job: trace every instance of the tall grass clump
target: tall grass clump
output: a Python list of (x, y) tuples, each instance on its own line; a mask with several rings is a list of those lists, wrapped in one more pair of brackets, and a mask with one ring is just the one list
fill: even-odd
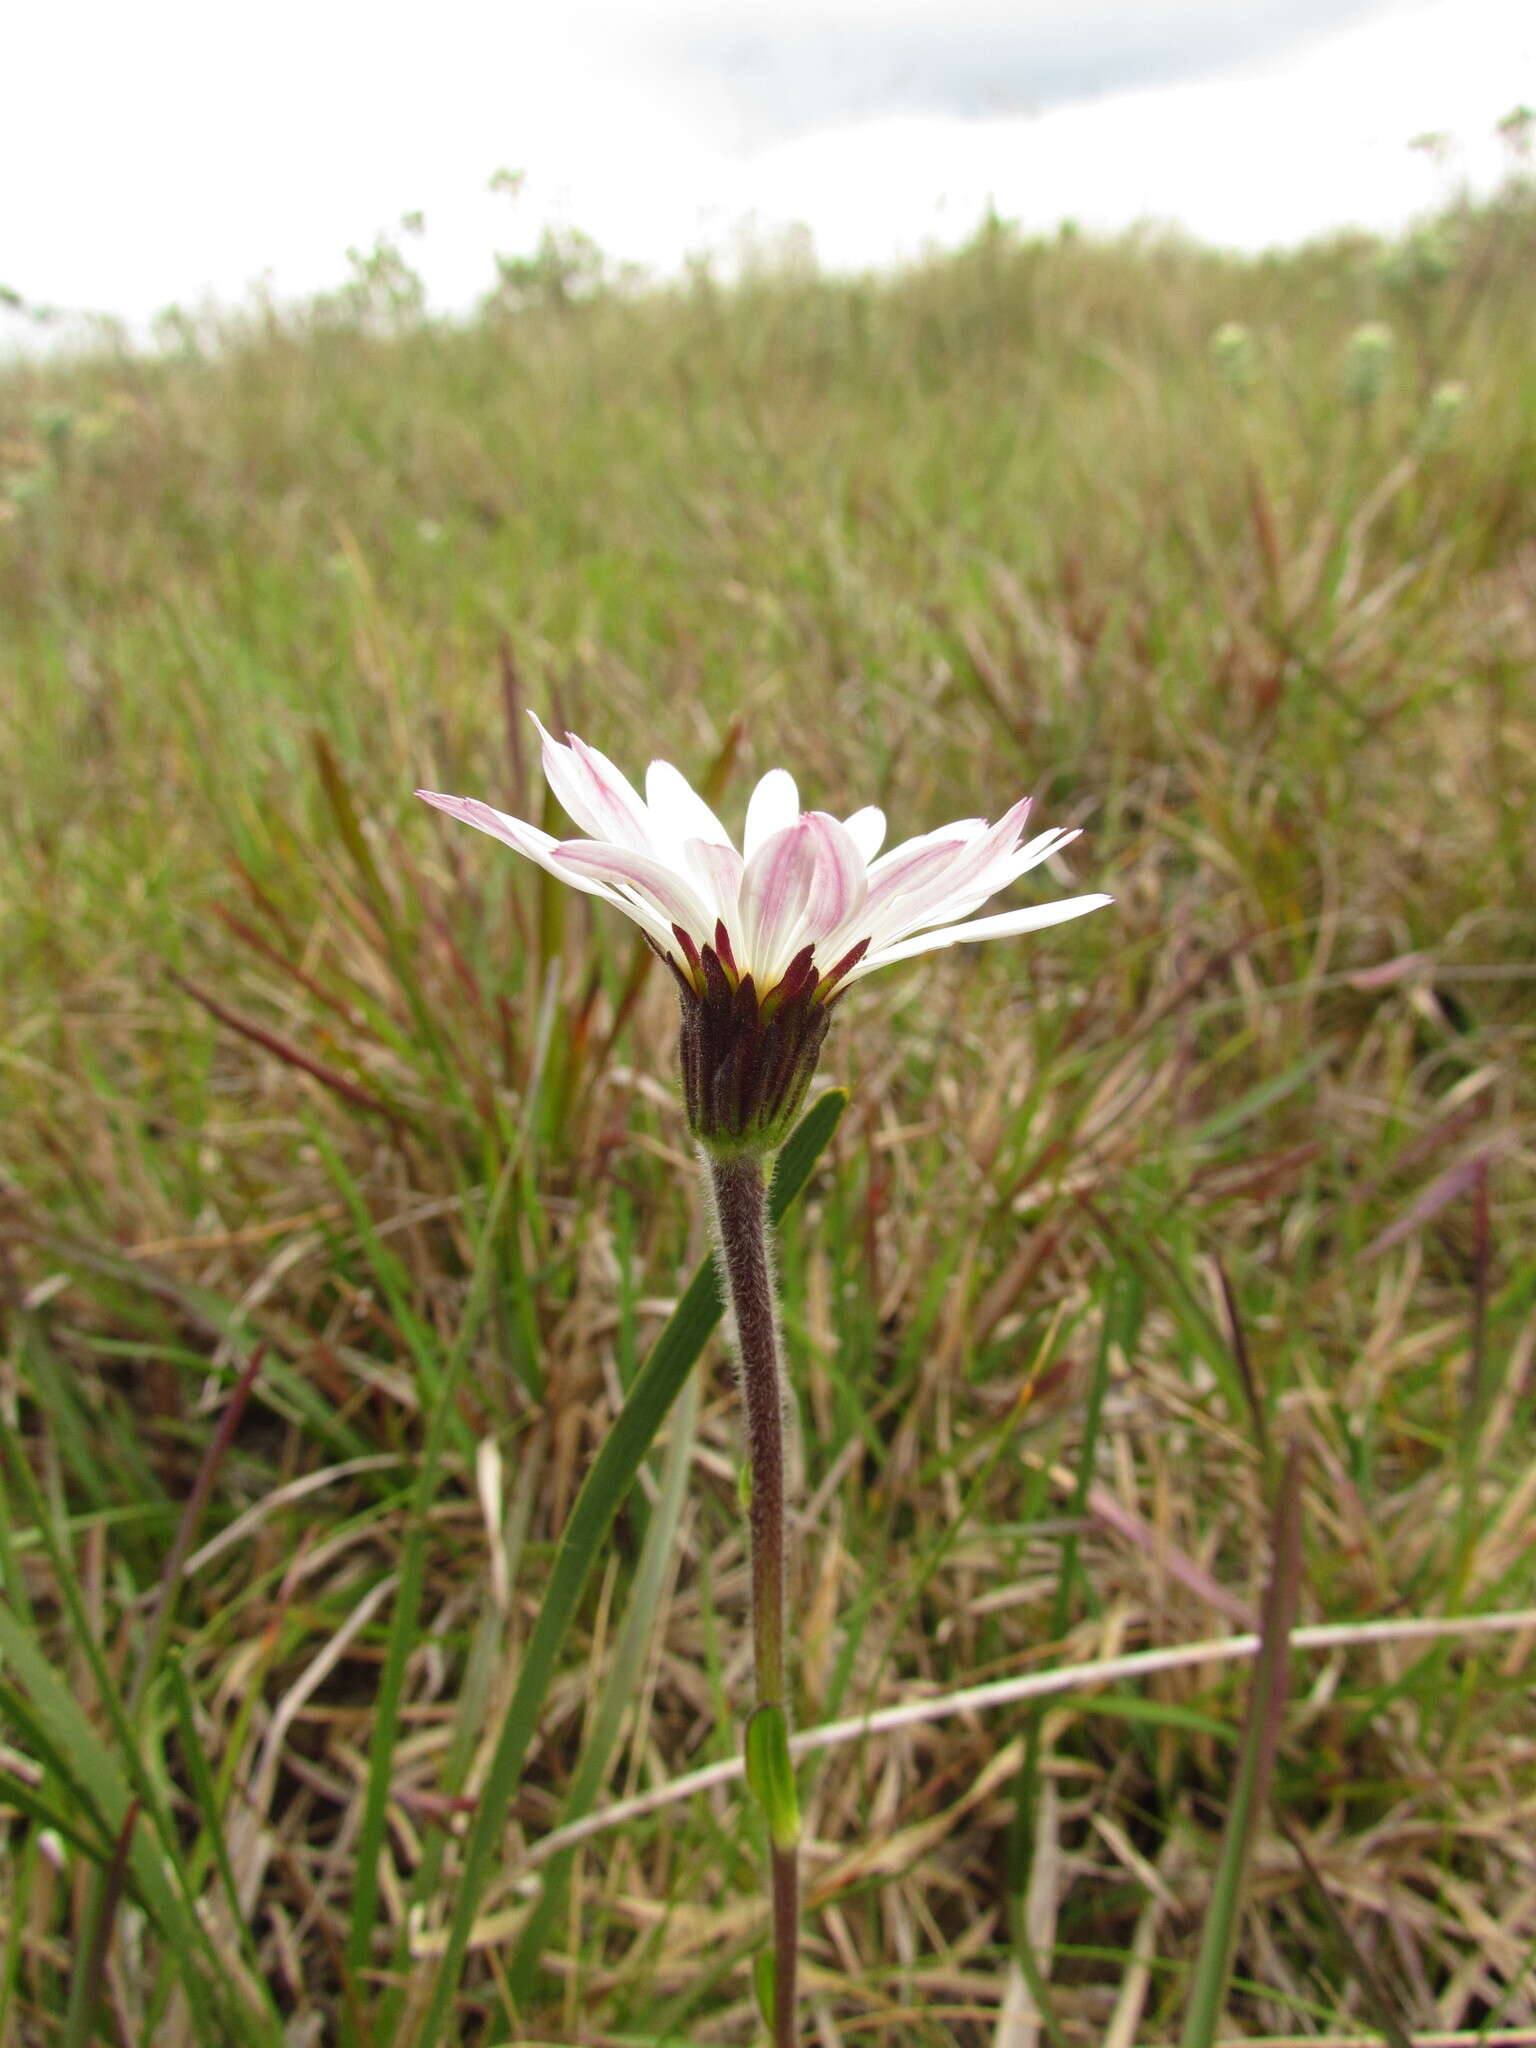
[(773, 1195), (798, 1454), (791, 1576), (806, 2039), (923, 2048), (1317, 2037), (1530, 2039), (1536, 2027), (1533, 1458), (1531, 673), (1536, 662), (1536, 212), (1521, 185), (1387, 248), (1359, 237), (1247, 261), (1160, 239), (1027, 241), (994, 222), (963, 251), (886, 280), (822, 278), (806, 265), (640, 291), (558, 247), (459, 323), (429, 316), (398, 250), (313, 307), (169, 324), (156, 347), (8, 364), (0, 382), (0, 1613), (0, 2043), (743, 2044), (758, 2040), (759, 1844), (740, 1792), (749, 1579), (735, 1406), (674, 1062), (675, 994), (638, 933), (414, 806), (414, 786), (470, 790), (552, 831), (524, 710), (626, 759), (679, 760), (732, 823), (763, 768), (791, 759), (811, 807), (871, 800), (915, 831), (1034, 792), (1044, 821), (1089, 829), (1059, 879), (1117, 899), (1058, 942), (942, 957), (851, 989)]

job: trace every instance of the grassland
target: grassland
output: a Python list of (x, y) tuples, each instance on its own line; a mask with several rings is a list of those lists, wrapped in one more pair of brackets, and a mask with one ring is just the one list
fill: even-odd
[[(824, 1748), (806, 1765), (808, 2038), (822, 2048), (1172, 2043), (1186, 2026), (1205, 1924), (1243, 1893), (1219, 2034), (1247, 2038), (1536, 2029), (1536, 1625), (1300, 1649), (1258, 1692), (1278, 1740), (1268, 1798), (1228, 1831), (1253, 1670), (1216, 1655), (1030, 1702), (952, 1707), (961, 1688), (1241, 1631), (1277, 1582), (1303, 1626), (1517, 1613), (1536, 1604), (1532, 1000), (1536, 953), (1536, 208), (1515, 190), (1392, 250), (1357, 241), (1246, 263), (1163, 242), (1027, 244), (994, 225), (961, 254), (884, 283), (786, 271), (641, 295), (529, 270), (474, 322), (430, 322), (386, 260), (329, 304), (0, 373), (0, 1092), (0, 1817), (0, 2044), (747, 2044), (760, 1920), (757, 1835), (738, 1784), (661, 1797), (683, 1774), (736, 1757), (747, 1677), (737, 1415), (718, 1343), (672, 1413), (567, 1628), (479, 1899), (459, 1885), (467, 1833), (582, 1482), (703, 1249), (698, 1185), (673, 1084), (673, 998), (629, 930), (411, 801), (423, 782), (540, 815), (525, 705), (637, 767), (658, 752), (709, 782), (729, 817), (762, 766), (791, 763), (810, 803), (882, 802), (903, 834), (1036, 793), (1039, 821), (1084, 826), (1054, 883), (1114, 891), (1114, 910), (1032, 941), (942, 956), (869, 980), (843, 1006), (825, 1067), (852, 1102), (784, 1233), (781, 1258), (801, 1434), (799, 1724), (927, 1701), (923, 1719)], [(550, 1830), (611, 1799), (653, 1792), (650, 1809), (549, 1858)], [(447, 1928), (478, 1915), (447, 2022), (425, 2017)]]

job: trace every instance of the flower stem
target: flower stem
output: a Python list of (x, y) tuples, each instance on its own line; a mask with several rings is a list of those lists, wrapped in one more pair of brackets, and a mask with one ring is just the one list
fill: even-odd
[[(720, 1259), (732, 1313), (746, 1418), (751, 1481), (750, 1528), (753, 1636), (757, 1708), (773, 1708), (787, 1718), (785, 1599), (786, 1562), (785, 1483), (785, 1401), (775, 1289), (770, 1259), (763, 1165), (757, 1155), (710, 1153), (708, 1161), (712, 1178)], [(770, 1813), (772, 1914), (774, 1945), (773, 2039), (776, 2048), (794, 2048), (798, 1933), (798, 1851), (793, 1840), (782, 1840)]]

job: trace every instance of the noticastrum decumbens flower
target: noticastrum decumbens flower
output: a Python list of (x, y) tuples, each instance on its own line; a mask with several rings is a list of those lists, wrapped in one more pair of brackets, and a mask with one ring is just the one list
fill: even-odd
[(842, 820), (821, 811), (801, 812), (795, 780), (781, 768), (764, 775), (749, 801), (742, 850), (680, 772), (663, 760), (650, 763), (644, 800), (614, 763), (573, 735), (561, 746), (536, 719), (547, 781), (571, 819), (590, 836), (565, 842), (475, 799), (418, 790), (424, 801), (512, 846), (570, 885), (607, 901), (634, 921), (674, 974), (682, 1001), (682, 1062), (689, 1121), (696, 1136), (711, 1149), (771, 1150), (787, 1135), (815, 1069), (833, 1003), (852, 983), (886, 965), (950, 946), (1041, 929), (1102, 907), (1113, 899), (1091, 893), (977, 919), (981, 905), (1078, 836), (1058, 827), (1020, 843), (1032, 800), (1018, 801), (997, 823), (964, 819), (880, 853), (886, 825), (882, 811), (869, 806)]

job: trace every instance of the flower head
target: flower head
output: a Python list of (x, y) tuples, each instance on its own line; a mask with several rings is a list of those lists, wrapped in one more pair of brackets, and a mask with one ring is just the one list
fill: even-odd
[(419, 790), (424, 801), (510, 845), (571, 886), (608, 901), (638, 925), (677, 980), (683, 1007), (683, 1067), (690, 1122), (699, 1139), (715, 1146), (771, 1147), (785, 1136), (812, 1077), (833, 1002), (855, 981), (885, 965), (952, 945), (1028, 932), (1084, 914), (1112, 900), (1094, 893), (977, 919), (980, 906), (1078, 835), (1058, 828), (1022, 841), (1031, 800), (1017, 802), (996, 825), (968, 818), (882, 852), (885, 816), (872, 806), (841, 820), (826, 812), (801, 812), (795, 782), (782, 768), (765, 774), (749, 800), (742, 850), (680, 772), (662, 760), (650, 764), (643, 799), (615, 764), (571, 734), (563, 746), (540, 725), (545, 778), (585, 838), (561, 841), (478, 800)]

